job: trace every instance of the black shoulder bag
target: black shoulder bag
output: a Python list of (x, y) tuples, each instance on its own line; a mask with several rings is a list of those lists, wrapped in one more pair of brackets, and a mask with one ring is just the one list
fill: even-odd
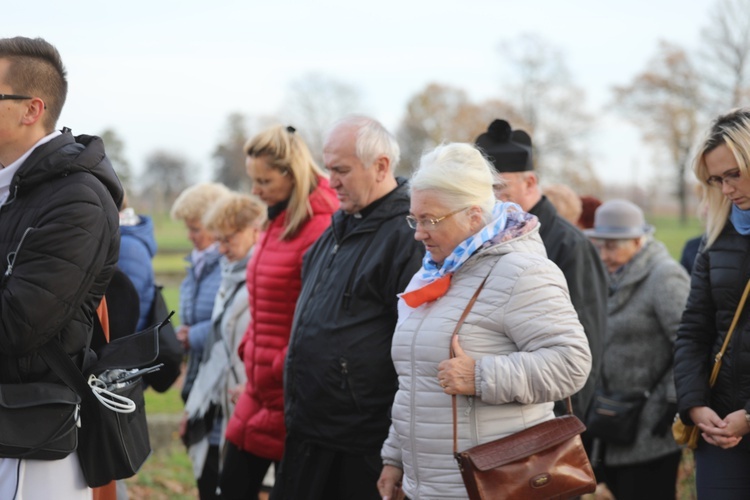
[(80, 371), (57, 342), (43, 352), (51, 367), (64, 383), (74, 391), (82, 400), (79, 436), (77, 451), (84, 477), (90, 487), (102, 486), (114, 480), (130, 477), (137, 472), (151, 453), (143, 393), (143, 375), (159, 369), (160, 365), (140, 368), (154, 363), (159, 351), (159, 329), (169, 322), (169, 316), (163, 322), (131, 335), (119, 338), (105, 345), (98, 353), (99, 360), (84, 374)]
[(668, 372), (672, 365), (670, 361), (647, 391), (622, 391), (612, 390), (607, 387), (606, 379), (602, 372), (602, 385), (596, 389), (595, 395), (587, 414), (586, 423), (588, 434), (607, 443), (622, 445), (632, 444), (636, 439), (639, 426), (640, 415), (646, 403), (654, 390)]

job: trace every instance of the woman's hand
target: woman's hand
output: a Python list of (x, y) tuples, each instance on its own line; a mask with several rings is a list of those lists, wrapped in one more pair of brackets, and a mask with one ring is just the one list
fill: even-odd
[(185, 351), (188, 351), (190, 348), (189, 337), (189, 333), (190, 327), (186, 325), (181, 325), (175, 334), (178, 340), (182, 345)]
[(725, 419), (721, 419), (711, 408), (703, 406), (690, 408), (690, 417), (702, 432), (702, 436), (707, 443), (726, 449), (736, 446), (741, 440), (743, 435), (749, 431), (748, 426), (745, 420), (745, 410), (739, 410), (728, 415)]
[(390, 465), (384, 465), (379, 479), (377, 485), (378, 490), (383, 500), (401, 500), (404, 498), (404, 494), (401, 488), (403, 475), (403, 470), (397, 467)]
[(231, 403), (236, 405), (245, 388), (245, 384), (242, 385), (238, 385), (234, 387), (228, 389), (228, 395)]
[(188, 414), (184, 412), (179, 423), (178, 429), (178, 433), (181, 438), (184, 437), (187, 431), (188, 421)]
[(455, 336), (452, 343), (454, 357), (450, 359), (442, 361), (438, 366), (438, 381), (446, 394), (455, 395), (475, 395), (475, 360), (467, 355), (460, 346), (457, 335)]

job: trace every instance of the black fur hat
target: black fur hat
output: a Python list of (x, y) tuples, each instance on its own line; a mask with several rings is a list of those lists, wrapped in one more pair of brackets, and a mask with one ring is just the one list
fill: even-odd
[(529, 171), (533, 169), (531, 142), (530, 136), (524, 130), (512, 130), (510, 124), (504, 120), (496, 119), (489, 126), (487, 131), (479, 136), (475, 142), (476, 146), (482, 150), (495, 167), (496, 171), (500, 173)]

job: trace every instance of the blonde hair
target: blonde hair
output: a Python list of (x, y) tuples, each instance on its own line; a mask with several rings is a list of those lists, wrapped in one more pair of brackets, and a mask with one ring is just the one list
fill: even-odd
[(292, 127), (274, 126), (260, 133), (247, 142), (244, 149), (247, 155), (254, 158), (265, 158), (270, 167), (284, 174), (291, 175), (294, 182), (286, 213), (281, 239), (291, 239), (312, 214), (312, 209), (309, 202), (309, 195), (317, 186), (319, 177), (327, 177), (315, 162), (307, 146)]
[(480, 206), (486, 223), (491, 220), (495, 199), (493, 189), (494, 176), (493, 169), (481, 152), (472, 145), (464, 143), (449, 143), (438, 146), (433, 150), (423, 155), (418, 168), (412, 177), (410, 187), (411, 191), (435, 190), (449, 207), (455, 210), (476, 206)]
[(710, 175), (705, 160), (704, 156), (723, 144), (732, 152), (742, 176), (749, 177), (750, 155), (750, 108), (737, 108), (715, 119), (696, 152), (693, 163), (693, 170), (696, 177), (705, 189), (707, 243), (706, 248), (710, 247), (716, 240), (726, 225), (731, 209), (731, 201), (724, 195), (720, 186), (710, 186), (707, 181)]
[(231, 192), (227, 187), (222, 184), (216, 183), (200, 183), (189, 187), (181, 192), (173, 204), (169, 215), (176, 220), (188, 221), (193, 220), (202, 220), (203, 216), (213, 203), (222, 197), (227, 195)]
[(580, 197), (568, 186), (563, 184), (556, 184), (547, 186), (543, 189), (543, 193), (549, 200), (561, 216), (572, 224), (577, 225), (583, 210), (582, 201)]
[(203, 218), (203, 224), (206, 229), (224, 234), (229, 234), (243, 230), (255, 224), (260, 227), (266, 219), (266, 205), (256, 196), (232, 192), (218, 200), (208, 209)]

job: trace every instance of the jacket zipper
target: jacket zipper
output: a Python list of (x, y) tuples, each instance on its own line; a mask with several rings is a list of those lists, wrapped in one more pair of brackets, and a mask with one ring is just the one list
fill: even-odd
[(410, 353), (411, 382), (410, 393), (411, 397), (409, 402), (410, 404), (410, 434), (409, 438), (412, 455), (414, 458), (414, 464), (413, 469), (415, 477), (416, 491), (420, 491), (420, 471), (421, 465), (417, 463), (418, 459), (418, 453), (415, 453), (416, 447), (415, 437), (416, 435), (416, 420), (415, 416), (416, 410), (416, 406), (414, 403), (414, 399), (416, 392), (417, 379), (416, 378), (416, 360), (415, 358), (417, 334), (421, 329), (422, 325), (426, 319), (426, 315), (423, 315), (417, 328), (414, 329), (414, 334), (412, 337)]
[(346, 287), (343, 296), (343, 304), (344, 310), (348, 311), (351, 301), (353, 287), (355, 278), (364, 255), (368, 250), (377, 231), (373, 230), (368, 231), (362, 231), (361, 233), (371, 232), (371, 235), (367, 243), (367, 244), (359, 254), (351, 271), (348, 278)]
[(17, 197), (17, 194), (19, 187), (18, 183), (16, 183), (13, 190), (12, 195), (9, 195), (9, 197), (2, 206), (5, 207), (3, 206), (9, 205), (14, 202)]
[(352, 399), (357, 410), (361, 413), (362, 411), (357, 398), (354, 390), (352, 386), (349, 374), (348, 366), (348, 362), (346, 358), (342, 357), (339, 360), (341, 368), (342, 379), (341, 388), (343, 390), (347, 389), (348, 385), (348, 391)]
[(28, 233), (35, 229), (29, 226), (24, 232), (15, 250), (9, 253), (6, 258), (8, 265), (3, 277), (3, 283), (12, 275), (15, 263), (15, 261), (20, 250)]

